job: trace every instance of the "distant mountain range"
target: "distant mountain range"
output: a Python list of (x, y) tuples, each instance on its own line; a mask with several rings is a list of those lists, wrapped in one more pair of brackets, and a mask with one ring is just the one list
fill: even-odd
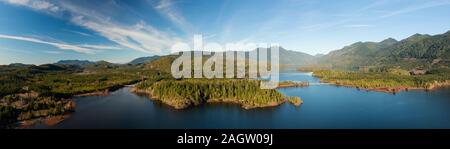
[(82, 66), (95, 64), (96, 62), (85, 60), (61, 60), (53, 64), (68, 65)]
[[(280, 50), (279, 55), (280, 53), (280, 64), (287, 65), (301, 65), (306, 64), (311, 61), (316, 57), (302, 52), (288, 50), (283, 48), (284, 47), (280, 47), (279, 50)], [(156, 60), (157, 60), (162, 57), (160, 56), (151, 56), (147, 57), (143, 57), (137, 58), (128, 63), (129, 64), (135, 65), (147, 63)], [(248, 53), (245, 54), (248, 56)], [(207, 57), (209, 56), (205, 56), (203, 57)]]
[[(442, 34), (432, 36), (430, 35), (416, 34), (400, 41), (390, 38), (384, 40), (380, 42), (359, 42), (352, 44), (331, 52), (325, 55), (319, 54), (314, 56), (302, 52), (289, 50), (280, 47), (280, 64), (283, 66), (290, 66), (294, 67), (305, 66), (319, 66), (334, 69), (356, 70), (386, 67), (393, 67), (407, 70), (414, 69), (422, 69), (449, 68), (450, 64), (450, 31)], [(126, 64), (131, 65), (140, 65), (155, 62), (148, 67), (159, 67), (155, 65), (167, 65), (164, 63), (169, 63), (174, 60), (177, 56), (149, 56), (137, 58)], [(61, 60), (53, 64), (57, 65), (67, 65), (79, 67), (89, 67), (93, 68), (104, 67), (115, 67), (121, 65), (102, 61), (95, 62), (86, 60)], [(15, 63), (6, 66), (15, 67), (28, 67), (33, 65)], [(51, 69), (58, 69), (52, 66)]]
[(155, 56), (141, 57), (135, 59), (129, 62), (128, 64), (135, 65), (142, 64), (153, 61), (154, 60), (156, 60), (160, 58), (160, 56), (156, 55)]
[(280, 59), (280, 64), (285, 65), (292, 65), (299, 66), (304, 65), (309, 63), (316, 58), (316, 57), (309, 54), (297, 51), (287, 50), (282, 47), (279, 47), (280, 51), (279, 52), (280, 56), (279, 61)]
[[(310, 55), (302, 52), (287, 50), (282, 47), (279, 48), (280, 59), (280, 63), (282, 66), (281, 70), (282, 69), (287, 70), (287, 69), (292, 70), (290, 69), (295, 70), (300, 66), (308, 64), (315, 59), (315, 56)], [(137, 60), (141, 61), (144, 60), (150, 60), (145, 63), (144, 63), (147, 68), (159, 70), (165, 72), (170, 72), (170, 65), (177, 57), (177, 55), (168, 55), (166, 56), (161, 56), (156, 58), (152, 57), (144, 57), (136, 59), (131, 62), (133, 62)], [(245, 54), (248, 59), (249, 53), (250, 52), (246, 52)], [(208, 58), (210, 56), (204, 56), (204, 58)], [(194, 51), (197, 52), (199, 51)]]
[(55, 65), (67, 65), (83, 67), (92, 66), (111, 66), (121, 65), (119, 64), (111, 63), (103, 60), (94, 62), (95, 61), (81, 60), (61, 60), (57, 62), (56, 61)]

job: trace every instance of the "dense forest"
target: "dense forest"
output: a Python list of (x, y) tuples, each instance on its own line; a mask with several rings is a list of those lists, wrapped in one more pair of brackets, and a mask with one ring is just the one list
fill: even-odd
[(240, 104), (246, 109), (260, 107), (274, 106), (284, 102), (285, 100), (284, 96), (280, 93), (273, 89), (260, 89), (260, 81), (255, 80), (235, 79), (184, 79), (180, 80), (164, 80), (147, 84), (148, 81), (143, 82), (137, 86), (139, 89), (144, 90), (150, 94), (152, 98), (172, 106), (177, 109), (181, 109), (197, 105), (208, 102), (228, 102)]

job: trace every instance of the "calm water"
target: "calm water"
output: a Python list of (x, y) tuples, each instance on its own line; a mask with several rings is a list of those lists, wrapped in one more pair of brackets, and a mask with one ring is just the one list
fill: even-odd
[[(129, 87), (118, 90), (105, 97), (83, 97), (75, 99), (77, 105), (76, 112), (68, 119), (55, 126), (48, 126), (38, 125), (33, 128), (450, 128), (450, 89), (442, 89), (430, 92), (418, 91), (401, 92), (395, 95), (385, 93), (364, 91), (345, 87), (337, 87), (330, 85), (318, 85), (305, 88), (294, 88), (280, 89), (279, 91), (288, 96), (299, 96), (305, 101), (301, 107), (295, 107), (289, 104), (284, 104), (278, 107), (261, 109), (245, 110), (236, 105), (218, 104), (209, 104), (182, 110), (175, 110), (167, 106), (129, 92)], [(308, 73), (282, 73), (280, 79), (285, 80), (319, 82)]]

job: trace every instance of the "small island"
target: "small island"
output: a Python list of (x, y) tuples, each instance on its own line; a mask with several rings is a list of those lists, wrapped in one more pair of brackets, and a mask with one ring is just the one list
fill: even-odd
[(295, 96), (291, 96), (286, 99), (292, 104), (296, 106), (300, 106), (303, 102), (304, 101), (300, 99), (302, 98)]
[(181, 80), (165, 80), (154, 82), (149, 80), (140, 83), (133, 88), (132, 91), (138, 93), (142, 93), (148, 95), (151, 99), (159, 101), (168, 105), (176, 109), (184, 109), (191, 106), (195, 106), (206, 103), (232, 103), (241, 105), (245, 109), (268, 107), (276, 106), (285, 102), (286, 97), (274, 89), (260, 89), (260, 81), (256, 80), (238, 79), (183, 79)]

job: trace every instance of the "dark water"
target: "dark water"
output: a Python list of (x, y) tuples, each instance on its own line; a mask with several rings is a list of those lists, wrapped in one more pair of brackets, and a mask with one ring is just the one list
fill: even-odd
[[(296, 107), (289, 104), (284, 104), (277, 107), (261, 109), (245, 110), (236, 105), (218, 104), (209, 104), (182, 110), (175, 110), (167, 106), (129, 92), (129, 87), (118, 90), (105, 97), (83, 97), (75, 99), (77, 105), (76, 112), (68, 119), (55, 126), (48, 126), (38, 125), (33, 128), (450, 128), (450, 89), (442, 89), (429, 92), (419, 91), (402, 92), (395, 95), (377, 92), (370, 92), (344, 87), (337, 87), (330, 85), (317, 85), (304, 88), (294, 88), (280, 89), (279, 91), (288, 96), (299, 96), (305, 101), (301, 107)], [(318, 82), (316, 78), (304, 73), (282, 73), (280, 80), (286, 80)]]

